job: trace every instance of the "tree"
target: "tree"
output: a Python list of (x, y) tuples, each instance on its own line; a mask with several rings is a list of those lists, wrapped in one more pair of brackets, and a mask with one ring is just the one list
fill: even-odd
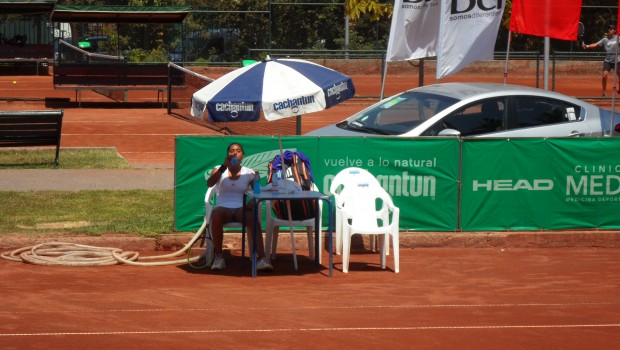
[(382, 2), (381, 0), (345, 0), (345, 13), (353, 20), (359, 19), (365, 14), (369, 14), (372, 21), (377, 21), (384, 16), (391, 16), (392, 12), (392, 6)]

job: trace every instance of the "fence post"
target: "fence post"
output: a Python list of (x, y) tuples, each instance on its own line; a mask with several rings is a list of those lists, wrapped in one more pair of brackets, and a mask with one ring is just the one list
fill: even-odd
[(553, 53), (552, 64), (552, 86), (551, 90), (554, 91), (555, 91), (555, 82), (556, 64), (556, 53), (554, 49)]

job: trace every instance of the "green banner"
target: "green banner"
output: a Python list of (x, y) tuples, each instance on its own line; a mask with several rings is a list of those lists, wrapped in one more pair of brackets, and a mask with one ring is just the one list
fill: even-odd
[(467, 140), (463, 143), (461, 211), (461, 228), (465, 231), (494, 230), (550, 230), (584, 228), (615, 229), (620, 227), (620, 153), (620, 139), (610, 138), (594, 139), (581, 138), (577, 139), (527, 139)]
[[(316, 184), (320, 191), (328, 194), (331, 181), (337, 172), (345, 168), (354, 166), (364, 168), (373, 173), (391, 195), (395, 203), (401, 209), (400, 222), (401, 230), (453, 231), (457, 229), (459, 141), (453, 138), (423, 138), (419, 139), (385, 138), (359, 138), (282, 136), (283, 149), (300, 150), (310, 159)], [(206, 189), (205, 172), (222, 163), (228, 145), (234, 141), (243, 144), (245, 155), (243, 164), (260, 172), (263, 185), (267, 174), (267, 164), (279, 151), (278, 137), (245, 136), (177, 136), (176, 141), (175, 186), (175, 228), (180, 231), (195, 230), (202, 224), (204, 210), (204, 196)]]
[(405, 139), (401, 138), (364, 138), (322, 137), (318, 139), (319, 149), (319, 157), (311, 163), (318, 165), (317, 169), (323, 178), (323, 184), (315, 179), (321, 191), (327, 194), (333, 177), (342, 169), (353, 166), (367, 169), (375, 176), (392, 197), (394, 202), (400, 209), (400, 227), (404, 230), (454, 231), (457, 227), (458, 193), (458, 170), (459, 140), (452, 138), (448, 139), (436, 138)]
[[(316, 183), (322, 192), (328, 193), (331, 182), (336, 173), (347, 167), (362, 167), (372, 172), (390, 194), (401, 211), (401, 230), (455, 231), (506, 230), (552, 230), (585, 228), (620, 229), (620, 151), (620, 139), (611, 138), (593, 139), (544, 139), (538, 138), (516, 139), (468, 139), (463, 141), (453, 138), (420, 138), (414, 139), (392, 138), (359, 138), (282, 136), (283, 149), (302, 151), (310, 158)], [(204, 173), (223, 162), (228, 144), (234, 142), (242, 143), (245, 151), (244, 165), (260, 171), (264, 185), (269, 161), (279, 152), (278, 138), (253, 136), (178, 136), (176, 142), (175, 187), (175, 229), (182, 231), (198, 229), (203, 220), (206, 185)], [(461, 164), (461, 188), (459, 193), (459, 164)], [(459, 163), (459, 154), (462, 141), (462, 158)]]

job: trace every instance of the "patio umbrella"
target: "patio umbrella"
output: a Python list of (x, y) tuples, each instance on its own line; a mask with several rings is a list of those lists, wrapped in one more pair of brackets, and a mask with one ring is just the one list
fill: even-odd
[[(209, 120), (213, 122), (258, 121), (262, 110), (266, 120), (270, 121), (324, 110), (333, 106), (354, 96), (355, 90), (351, 78), (336, 71), (308, 61), (296, 59), (271, 59), (267, 59), (238, 69), (224, 75), (193, 94), (191, 109), (192, 116), (204, 119), (205, 111)], [(287, 200), (287, 209), (289, 216), (291, 236), (293, 232), (290, 204)], [(278, 139), (281, 158), (283, 152), (281, 138), (278, 132)], [(255, 266), (255, 256), (253, 256), (253, 266)]]
[[(224, 75), (193, 94), (191, 108), (192, 116), (204, 119), (205, 111), (210, 122), (258, 121), (262, 110), (266, 120), (270, 121), (324, 110), (333, 106), (354, 96), (355, 88), (350, 77), (331, 69), (309, 61), (297, 59), (271, 59), (268, 55), (265, 60), (237, 69)], [(278, 139), (281, 157), (283, 152), (281, 140), (278, 132)]]
[(331, 107), (352, 97), (355, 91), (351, 78), (336, 71), (308, 61), (296, 59), (268, 59), (235, 70), (226, 74), (195, 93), (192, 98), (191, 115), (203, 119), (205, 111), (209, 120), (213, 122), (258, 121), (261, 110), (268, 121), (320, 111)]

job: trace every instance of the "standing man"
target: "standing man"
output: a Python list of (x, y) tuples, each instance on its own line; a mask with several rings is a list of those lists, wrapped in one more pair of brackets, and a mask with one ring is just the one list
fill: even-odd
[(620, 73), (615, 68), (615, 64), (617, 59), (618, 41), (618, 37), (616, 31), (616, 24), (609, 24), (608, 29), (607, 36), (598, 41), (598, 42), (586, 45), (585, 43), (581, 44), (583, 49), (590, 49), (599, 47), (603, 47), (605, 49), (606, 53), (603, 66), (602, 79), (602, 96), (606, 96), (607, 78), (609, 73), (613, 68), (615, 71), (617, 76), (620, 78)]

